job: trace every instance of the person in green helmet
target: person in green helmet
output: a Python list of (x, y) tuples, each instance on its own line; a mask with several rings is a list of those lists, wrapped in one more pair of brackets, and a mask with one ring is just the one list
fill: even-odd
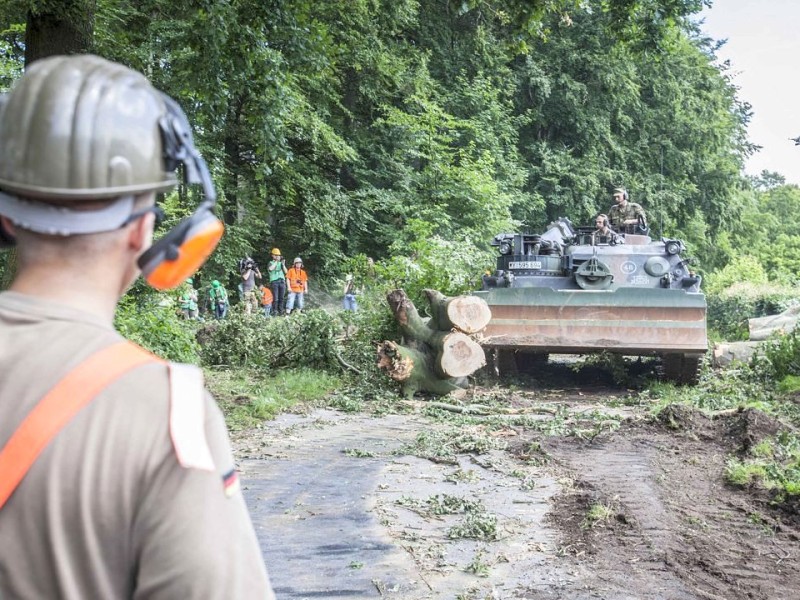
[(224, 319), (227, 314), (229, 304), (227, 291), (218, 280), (213, 280), (209, 295), (209, 301), (214, 315), (217, 320)]
[[(213, 194), (213, 180), (191, 137), (191, 126), (177, 103), (159, 91), (139, 72), (96, 56), (76, 55), (41, 58), (30, 64), (8, 94), (0, 94), (0, 247), (16, 245), (17, 267), (10, 288), (0, 292), (0, 599), (134, 599), (275, 600), (258, 542), (241, 489), (223, 415), (204, 383), (202, 371), (196, 366), (165, 361), (124, 339), (114, 326), (117, 304), (141, 272), (156, 275), (150, 283), (157, 289), (172, 289), (185, 278), (187, 255), (169, 241), (202, 238), (202, 218), (184, 221), (189, 228), (153, 244), (157, 195), (177, 186), (177, 167), (189, 183), (201, 183), (206, 200)], [(186, 305), (190, 315), (196, 301), (187, 287)]]
[(180, 312), (185, 319), (197, 320), (199, 316), (198, 305), (198, 292), (193, 286), (193, 280), (190, 276), (182, 287), (179, 302)]

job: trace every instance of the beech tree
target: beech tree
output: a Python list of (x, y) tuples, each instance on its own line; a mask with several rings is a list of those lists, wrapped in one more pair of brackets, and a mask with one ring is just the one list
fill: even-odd
[[(59, 37), (144, 72), (156, 86), (177, 99), (196, 128), (196, 140), (211, 166), (228, 234), (204, 271), (216, 279), (231, 276), (237, 258), (246, 252), (263, 261), (272, 246), (303, 256), (317, 277), (339, 276), (346, 257), (363, 254), (380, 261), (404, 255), (412, 263), (427, 240), (457, 240), (478, 250), (490, 261), (488, 242), (495, 233), (512, 228), (536, 229), (559, 215), (580, 222), (609, 207), (612, 187), (626, 184), (635, 200), (644, 204), (657, 231), (683, 236), (702, 258), (716, 258), (715, 247), (737, 222), (746, 206), (740, 168), (750, 148), (744, 135), (750, 108), (739, 101), (724, 66), (716, 62), (714, 43), (701, 37), (689, 19), (706, 4), (701, 0), (353, 0), (226, 0), (221, 2), (129, 0), (11, 1), (0, 8), (0, 84), (18, 75), (20, 32), (34, 34), (27, 15), (38, 15), (41, 28), (60, 21)], [(196, 205), (195, 191), (181, 188), (163, 201), (173, 221)]]

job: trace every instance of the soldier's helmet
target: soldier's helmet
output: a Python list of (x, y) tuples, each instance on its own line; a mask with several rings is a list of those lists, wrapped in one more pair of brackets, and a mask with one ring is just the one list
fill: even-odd
[(0, 100), (0, 189), (7, 194), (34, 199), (62, 201), (111, 198), (168, 190), (178, 183), (173, 171), (176, 165), (167, 160), (160, 120), (167, 116), (167, 98), (155, 89), (143, 75), (123, 66), (92, 55), (50, 57), (33, 63), (11, 92)]

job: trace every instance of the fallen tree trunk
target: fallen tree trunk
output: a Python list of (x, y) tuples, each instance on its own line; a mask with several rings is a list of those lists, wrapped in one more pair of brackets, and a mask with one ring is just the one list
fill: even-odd
[(713, 352), (712, 364), (716, 367), (723, 367), (731, 364), (734, 362), (749, 363), (755, 353), (759, 342), (751, 341), (741, 341), (739, 342), (723, 342), (715, 345)]
[(484, 329), (491, 319), (491, 312), (485, 301), (475, 296), (469, 296), (447, 297), (435, 290), (423, 290), (427, 297), (431, 308), (431, 320), (432, 328), (442, 331), (455, 329), (466, 334), (476, 333)]
[(763, 341), (775, 333), (787, 333), (793, 330), (797, 325), (800, 320), (800, 306), (794, 306), (779, 314), (763, 317), (748, 319), (749, 337), (750, 341)]
[(486, 364), (485, 354), (483, 349), (480, 345), (465, 334), (460, 332), (450, 332), (440, 337), (434, 337), (432, 347), (438, 350), (434, 365), (436, 373), (443, 378), (467, 377)]
[(383, 341), (378, 348), (378, 366), (386, 371), (389, 376), (402, 384), (402, 391), (405, 396), (410, 398), (418, 391), (426, 391), (437, 394), (444, 395), (462, 389), (450, 380), (438, 377), (429, 366), (428, 357), (416, 350), (402, 346), (391, 341)]
[[(463, 331), (458, 331), (449, 315), (445, 320), (442, 315), (448, 315), (449, 307), (462, 306), (460, 310), (451, 311), (466, 329), (474, 332), (485, 326), (485, 313), (490, 311), (483, 300), (475, 298), (479, 303), (483, 303), (484, 309), (470, 310), (462, 308), (475, 304), (470, 297), (447, 298), (438, 292), (426, 290), (426, 295), (437, 318), (423, 319), (403, 290), (394, 290), (387, 295), (387, 301), (399, 325), (404, 338), (402, 345), (387, 340), (378, 346), (378, 366), (394, 379), (402, 384), (404, 394), (410, 397), (417, 391), (425, 391), (437, 394), (445, 394), (462, 389), (466, 377), (486, 364), (484, 349)], [(470, 321), (469, 314), (473, 314), (476, 320)], [(470, 298), (465, 303), (455, 301)]]

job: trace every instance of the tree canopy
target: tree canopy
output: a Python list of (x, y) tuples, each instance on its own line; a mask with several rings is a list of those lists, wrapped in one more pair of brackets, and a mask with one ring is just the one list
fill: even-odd
[[(87, 4), (93, 17), (92, 51), (146, 73), (158, 87), (179, 100), (196, 128), (196, 138), (213, 171), (229, 233), (205, 270), (218, 279), (233, 271), (237, 257), (248, 252), (263, 260), (275, 244), (291, 255), (301, 254), (316, 274), (338, 275), (346, 258), (363, 253), (378, 260), (418, 253), (421, 234), (486, 248), (492, 236), (506, 228), (538, 228), (559, 215), (581, 222), (608, 208), (612, 187), (626, 184), (634, 200), (646, 206), (657, 233), (682, 234), (699, 254), (712, 256), (714, 244), (739, 222), (748, 204), (740, 168), (751, 149), (744, 135), (750, 108), (739, 101), (727, 70), (716, 62), (714, 42), (701, 36), (689, 18), (708, 3), (698, 0), (355, 0), (177, 0), (167, 4), (150, 0), (77, 0), (63, 5)], [(0, 9), (0, 86), (7, 88), (23, 69), (26, 24), (30, 13), (61, 5), (34, 0), (13, 0)], [(164, 201), (174, 219), (194, 207), (193, 191), (182, 189)]]

